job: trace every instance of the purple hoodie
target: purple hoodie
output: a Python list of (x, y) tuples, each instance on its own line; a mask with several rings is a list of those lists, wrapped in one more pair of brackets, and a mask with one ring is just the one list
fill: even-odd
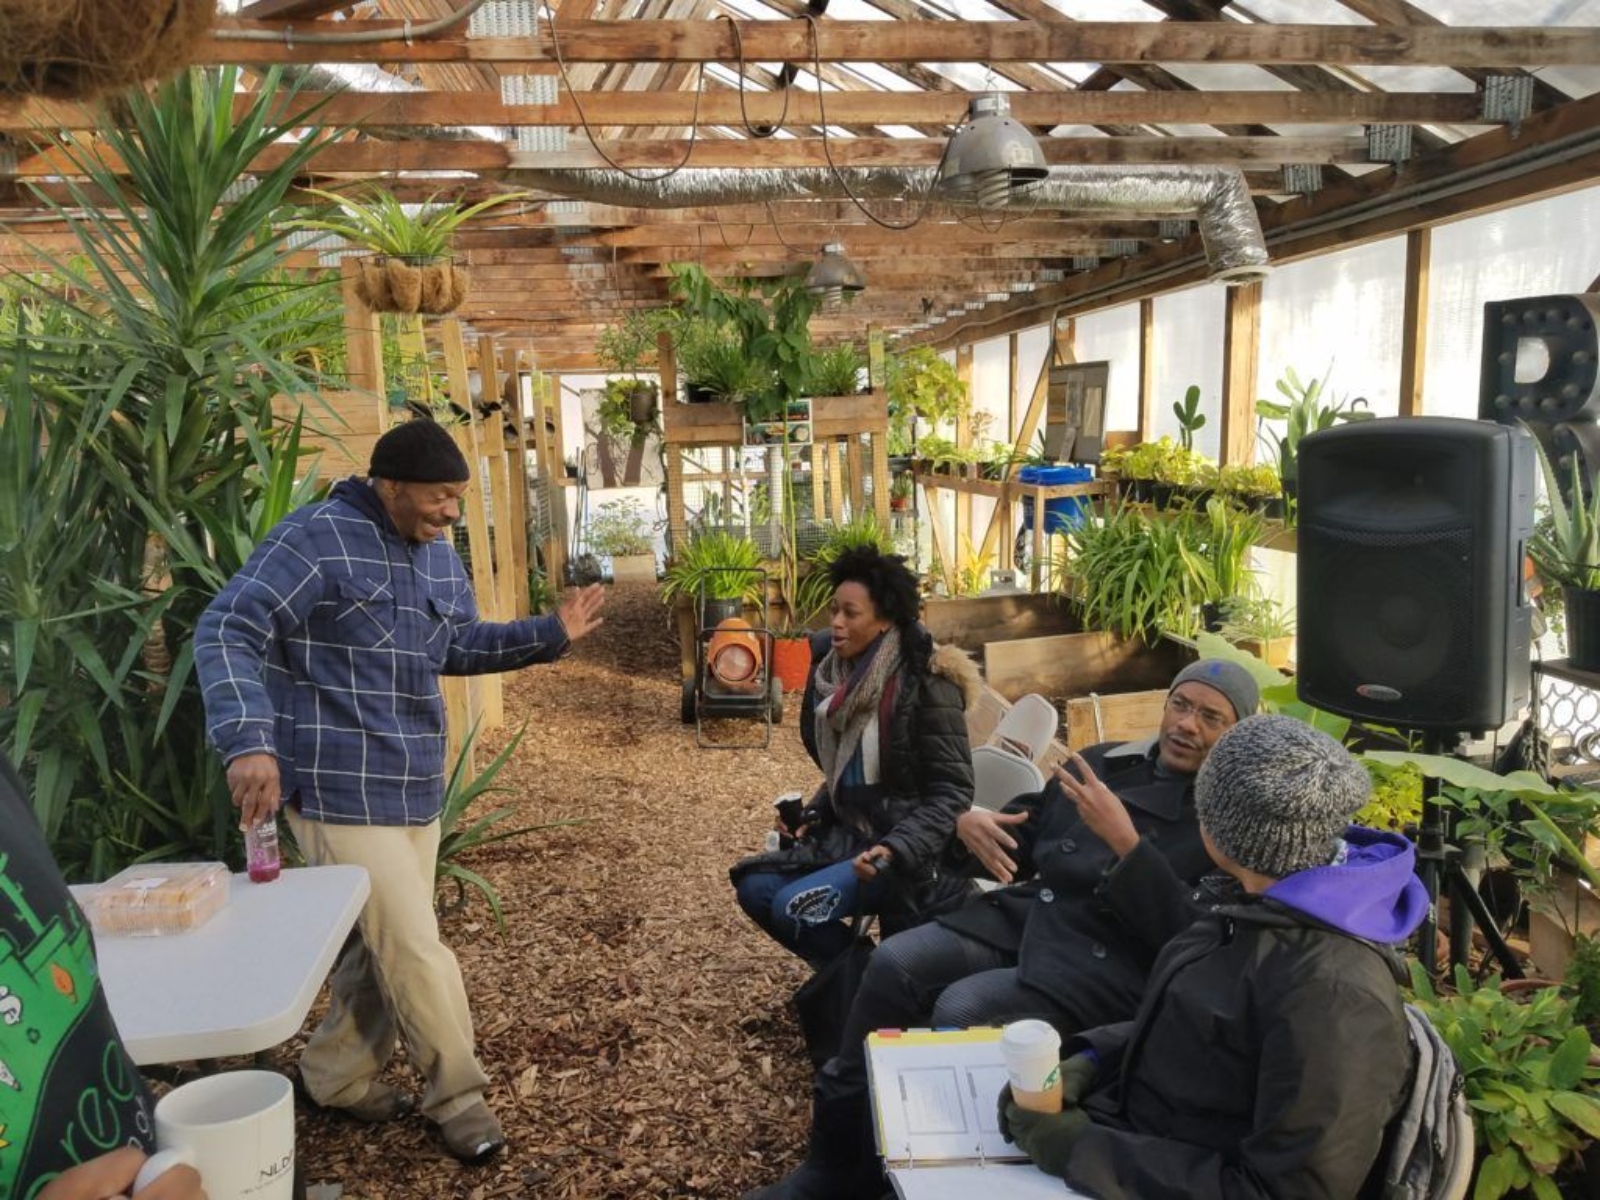
[(1414, 872), (1415, 851), (1411, 843), (1399, 834), (1351, 825), (1344, 834), (1349, 853), (1342, 863), (1307, 869), (1281, 879), (1265, 892), (1265, 897), (1344, 932), (1376, 943), (1395, 944), (1405, 940), (1420, 924), (1427, 910), (1427, 891)]

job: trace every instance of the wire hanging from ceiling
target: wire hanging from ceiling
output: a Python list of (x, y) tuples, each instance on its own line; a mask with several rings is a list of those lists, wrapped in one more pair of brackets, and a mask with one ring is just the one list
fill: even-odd
[(585, 135), (594, 150), (608, 166), (622, 175), (637, 182), (650, 183), (663, 181), (675, 175), (687, 167), (692, 157), (697, 141), (701, 104), (704, 92), (706, 65), (703, 61), (698, 64), (697, 80), (687, 148), (681, 161), (657, 174), (630, 171), (612, 158), (604, 149), (595, 135), (573, 85), (563, 54), (554, 10), (550, 0), (542, 0), (553, 51), (562, 81), (572, 99)]

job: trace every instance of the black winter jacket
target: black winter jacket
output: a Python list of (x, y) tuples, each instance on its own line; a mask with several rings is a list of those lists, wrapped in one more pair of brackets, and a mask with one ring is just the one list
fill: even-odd
[[(888, 845), (894, 854), (891, 877), (901, 884), (904, 907), (924, 911), (970, 890), (969, 880), (943, 874), (940, 868), (958, 816), (972, 805), (973, 775), (965, 712), (982, 685), (975, 667), (963, 652), (951, 646), (935, 648), (928, 632), (919, 625), (903, 637), (903, 664), (898, 677), (891, 718), (879, 735), (883, 754), (880, 784), (850, 790), (836, 806), (824, 783), (807, 806), (802, 823), (813, 825), (809, 837), (789, 848), (741, 860), (731, 871), (735, 879), (750, 870), (779, 870), (803, 873), (853, 857), (874, 844)], [(815, 666), (828, 651), (828, 634), (813, 636), (813, 663), (800, 711), (801, 738), (813, 760), (820, 765), (815, 736)]]
[(1190, 923), (1200, 909), (1192, 885), (1215, 870), (1200, 837), (1193, 801), (1192, 775), (1156, 775), (1157, 751), (1153, 742), (1097, 745), (1083, 752), (1091, 769), (1125, 802), (1141, 840), (1120, 862), (1107, 845), (1080, 820), (1076, 806), (1052, 779), (1043, 792), (1015, 799), (1003, 811), (1029, 813), (1029, 821), (1007, 828), (1019, 844), (1013, 855), (1022, 882), (988, 892), (939, 918), (941, 923), (996, 948), (1018, 955), (1018, 980), (1050, 996), (1081, 1029), (1127, 1018), (1137, 1007), (1149, 971), (1164, 943)]
[(1066, 1182), (1104, 1200), (1346, 1200), (1359, 1196), (1408, 1084), (1410, 1054), (1392, 952), (1332, 929), (1270, 900), (1250, 900), (1209, 913), (1172, 941), (1160, 957), (1136, 1020), (1087, 1032), (1081, 1039), (1100, 1054), (1099, 1078), (1112, 1080), (1085, 1103), (1095, 1123), (1076, 1140), (1067, 1166)]

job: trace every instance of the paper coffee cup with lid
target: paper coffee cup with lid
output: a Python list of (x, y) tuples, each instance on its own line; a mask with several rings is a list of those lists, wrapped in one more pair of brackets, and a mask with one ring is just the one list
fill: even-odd
[(1063, 1105), (1060, 1067), (1061, 1039), (1056, 1029), (1047, 1022), (1031, 1019), (1009, 1023), (1002, 1029), (1001, 1048), (1014, 1100), (1020, 1108), (1047, 1113), (1060, 1112)]

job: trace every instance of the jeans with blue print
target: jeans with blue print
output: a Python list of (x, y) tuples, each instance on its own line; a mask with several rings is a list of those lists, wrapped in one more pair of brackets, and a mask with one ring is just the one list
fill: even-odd
[(752, 920), (778, 943), (816, 966), (842, 952), (850, 943), (849, 921), (857, 911), (878, 914), (892, 887), (884, 872), (866, 883), (855, 878), (851, 860), (844, 860), (801, 877), (792, 873), (753, 871), (743, 876), (736, 886), (737, 901)]

